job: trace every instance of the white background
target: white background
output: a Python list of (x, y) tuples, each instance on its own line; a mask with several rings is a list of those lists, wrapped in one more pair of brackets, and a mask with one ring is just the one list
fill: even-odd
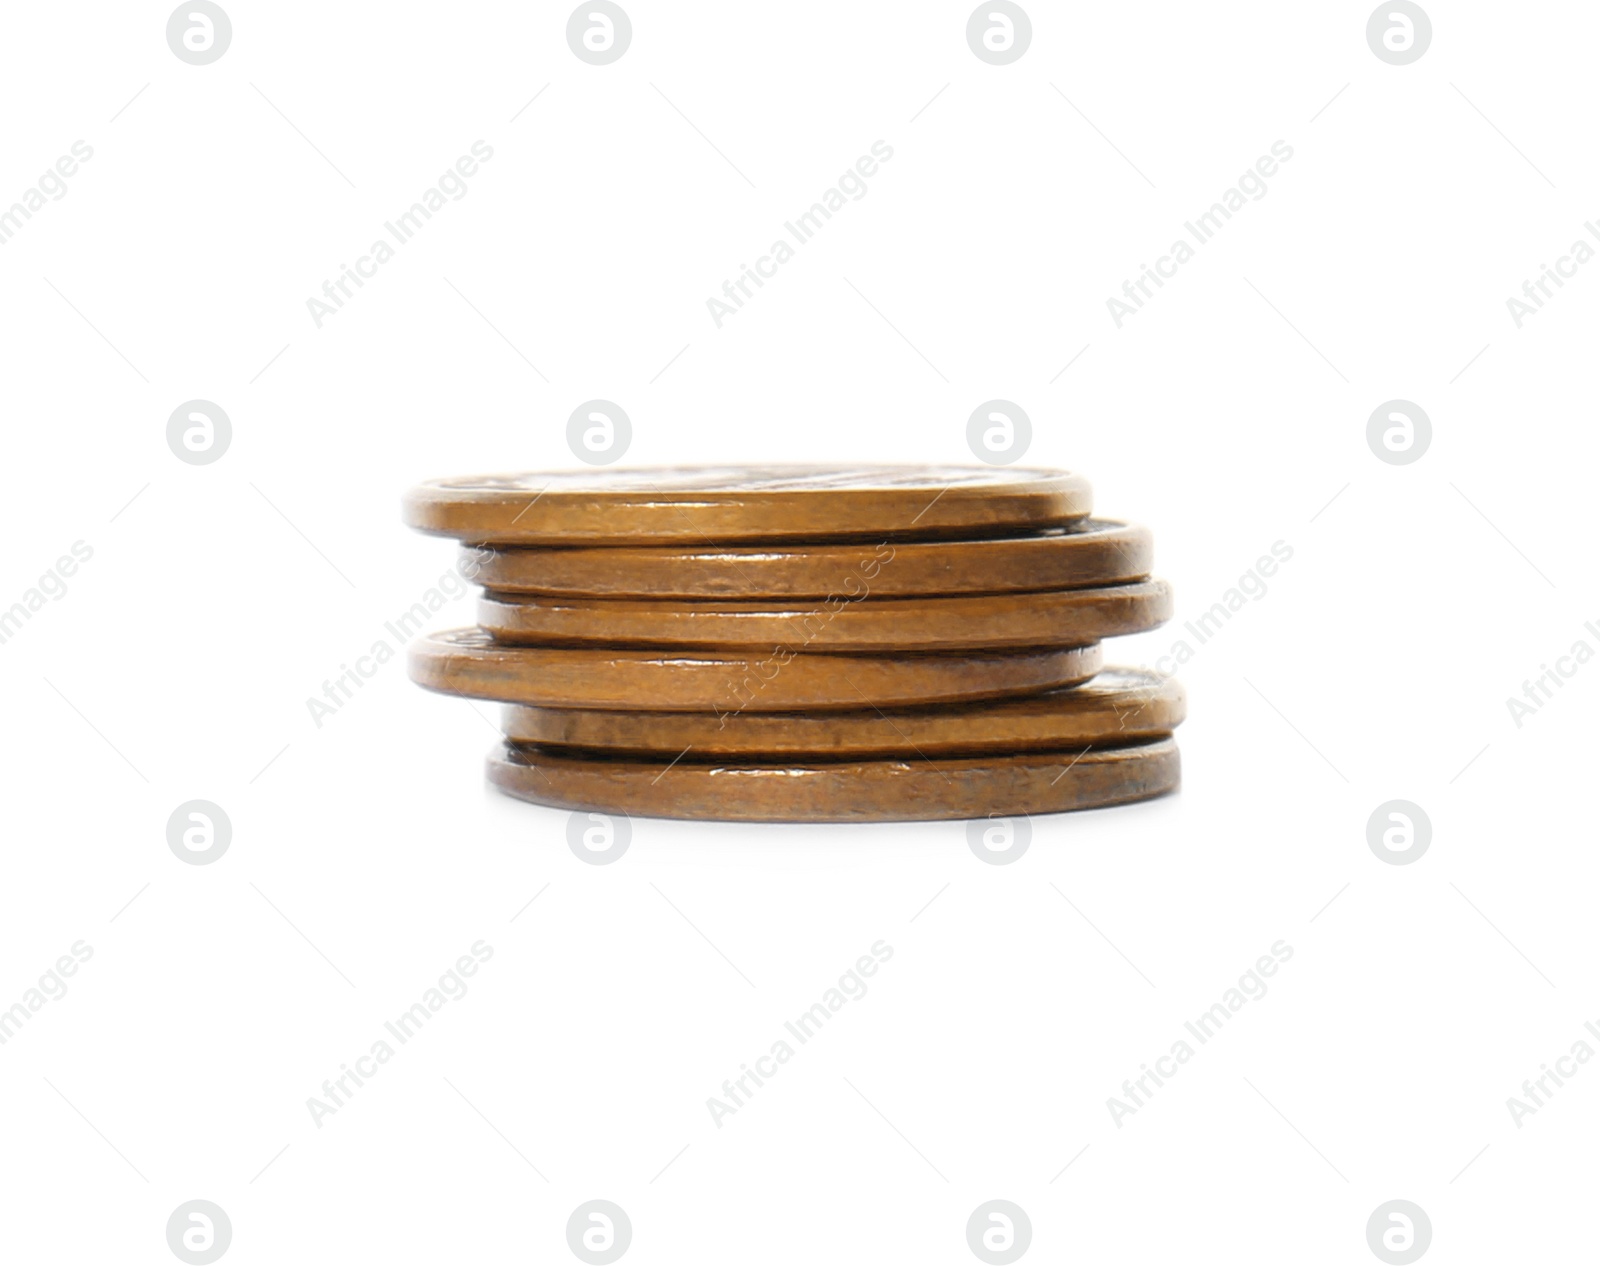
[[(234, 1225), (227, 1261), (568, 1261), (566, 1218), (585, 1199), (616, 1201), (634, 1224), (629, 1262), (969, 1261), (967, 1215), (992, 1197), (1021, 1204), (1034, 1226), (1028, 1260), (1368, 1262), (1367, 1216), (1392, 1198), (1427, 1210), (1436, 1261), (1556, 1260), (1588, 1245), (1600, 1071), (1590, 1064), (1517, 1129), (1505, 1101), (1600, 1020), (1594, 932), (1593, 663), (1518, 729), (1505, 704), (1600, 618), (1592, 558), (1594, 262), (1518, 330), (1505, 305), (1595, 217), (1593, 7), (1432, 5), (1433, 46), (1412, 66), (1385, 65), (1366, 46), (1367, 5), (1031, 6), (1033, 45), (1005, 68), (968, 51), (965, 5), (632, 4), (633, 45), (615, 65), (587, 66), (567, 48), (565, 6), (233, 4), (229, 52), (197, 68), (168, 51), (165, 5), (13, 6), (0, 55), (0, 205), (17, 198), (81, 138), (95, 154), (0, 251), (6, 457), (0, 608), (18, 600), (79, 539), (94, 556), (0, 651), (6, 706), (0, 1006), (13, 1004), (79, 939), (94, 956), (0, 1051), (0, 1234), (16, 1262), (169, 1262), (167, 1215), (195, 1197), (222, 1205)], [(451, 565), (454, 548), (398, 524), (399, 493), (427, 476), (572, 466), (566, 416), (593, 396), (618, 401), (634, 421), (628, 462), (967, 461), (966, 417), (981, 400), (1015, 399), (1035, 424), (1028, 461), (1087, 473), (1102, 513), (1150, 524), (1180, 617), (1108, 657), (1150, 664), (1279, 539), (1294, 559), (1185, 666), (1184, 789), (1148, 806), (1035, 820), (1028, 854), (1006, 867), (978, 861), (960, 824), (767, 828), (640, 821), (620, 862), (590, 867), (567, 849), (565, 815), (497, 797), (481, 781), (494, 710), (420, 691), (395, 659), (318, 729), (305, 705)], [(718, 330), (704, 302), (881, 138), (895, 156), (774, 281)], [(479, 939), (495, 951), (460, 998), (319, 1129), (305, 1103)], [(1230, 1026), (1119, 1129), (1105, 1103), (1280, 938), (1295, 955)], [(895, 955), (823, 1032), (719, 1130), (705, 1103), (880, 938)], [(481, 138), (495, 156), (380, 274), (318, 330), (305, 303)], [(1105, 304), (1280, 139), (1295, 157), (1124, 329)], [(197, 796), (224, 806), (234, 839), (216, 865), (186, 866), (166, 846), (168, 814)], [(1386, 866), (1366, 846), (1368, 814), (1396, 796), (1424, 807), (1434, 842), (1415, 865)], [(166, 447), (167, 415), (197, 397), (228, 411), (234, 441), (215, 465), (184, 465)], [(1371, 410), (1402, 397), (1428, 411), (1433, 446), (1409, 467), (1380, 463), (1364, 440)], [(463, 599), (436, 626), (472, 622)]]

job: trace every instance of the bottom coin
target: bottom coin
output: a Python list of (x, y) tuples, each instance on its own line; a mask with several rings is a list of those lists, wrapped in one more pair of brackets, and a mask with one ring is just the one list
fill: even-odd
[(755, 764), (681, 759), (677, 761), (573, 756), (534, 746), (503, 744), (488, 759), (489, 782), (512, 796), (553, 807), (652, 817), (759, 822), (838, 822), (967, 819), (1047, 813), (1109, 806), (1153, 797), (1176, 789), (1180, 779), (1179, 752), (1171, 738), (1113, 747), (929, 759), (912, 758)]

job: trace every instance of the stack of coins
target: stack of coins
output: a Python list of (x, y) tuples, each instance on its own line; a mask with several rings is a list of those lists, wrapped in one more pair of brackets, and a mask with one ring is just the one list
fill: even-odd
[(469, 552), (462, 569), (484, 586), (477, 627), (424, 636), (410, 651), (411, 678), (431, 690), (505, 703), (504, 741), (488, 759), (489, 781), (514, 797), (565, 808), (652, 816), (753, 821), (839, 821), (977, 818), (1106, 806), (1157, 796), (1178, 786), (1180, 760), (1171, 734), (1185, 712), (1179, 684), (1147, 671), (1102, 667), (1101, 640), (1155, 628), (1171, 616), (1170, 587), (1150, 578), (1152, 542), (1144, 528), (1092, 517), (1089, 484), (1071, 472), (958, 467), (657, 468), (481, 477), (427, 482), (406, 495), (403, 516), (412, 527), (461, 540)]

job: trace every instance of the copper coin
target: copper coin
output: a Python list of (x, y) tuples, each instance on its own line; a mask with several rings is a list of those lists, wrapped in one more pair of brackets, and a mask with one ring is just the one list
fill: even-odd
[(1038, 593), (914, 598), (842, 598), (812, 603), (763, 603), (487, 595), (478, 605), (478, 623), (502, 643), (528, 645), (599, 643), (614, 646), (749, 648), (782, 644), (799, 651), (863, 652), (973, 650), (1079, 645), (1159, 627), (1172, 615), (1172, 593), (1165, 581), (1148, 581), (1124, 586)]
[(715, 714), (551, 709), (510, 706), (505, 709), (502, 729), (509, 740), (546, 746), (672, 757), (684, 753), (703, 757), (888, 756), (912, 753), (926, 756), (1003, 750), (1072, 749), (1088, 745), (1114, 745), (1170, 735), (1186, 714), (1185, 693), (1177, 681), (1146, 670), (1107, 668), (1082, 685), (1019, 698), (915, 708), (769, 714), (746, 712), (719, 718)]
[(811, 543), (788, 546), (742, 547), (698, 547), (671, 546), (468, 549), (461, 570), (490, 590), (565, 596), (760, 599), (824, 598), (868, 587), (875, 597), (1035, 591), (1111, 585), (1146, 579), (1152, 570), (1152, 538), (1147, 528), (1106, 520), (1087, 519), (1066, 527), (998, 538), (923, 542), (885, 541), (868, 544)]
[(1010, 530), (1054, 526), (1086, 517), (1091, 508), (1091, 488), (1080, 475), (1050, 470), (951, 466), (645, 467), (606, 473), (574, 471), (469, 477), (434, 481), (413, 488), (403, 499), (403, 520), (412, 527), (477, 543), (624, 544), (922, 537), (998, 534)]
[(787, 764), (627, 758), (562, 754), (535, 747), (501, 746), (488, 757), (488, 780), (513, 796), (553, 807), (655, 817), (768, 822), (842, 822), (985, 818), (1102, 807), (1152, 797), (1176, 789), (1180, 779), (1179, 754), (1171, 738), (1146, 743), (1098, 749), (924, 759), (920, 757)]
[(412, 643), (408, 661), (411, 679), (428, 689), (475, 698), (548, 707), (714, 712), (718, 716), (737, 712), (905, 706), (1026, 694), (1085, 681), (1102, 667), (1099, 646), (974, 654), (866, 655), (799, 654), (786, 646), (752, 654), (601, 648), (510, 647), (501, 645), (480, 629), (460, 629), (420, 637)]

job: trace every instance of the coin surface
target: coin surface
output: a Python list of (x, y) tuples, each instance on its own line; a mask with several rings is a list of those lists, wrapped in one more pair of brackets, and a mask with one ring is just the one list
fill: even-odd
[(809, 543), (750, 547), (665, 546), (467, 549), (461, 572), (490, 590), (567, 596), (760, 599), (825, 598), (865, 585), (874, 597), (1039, 591), (1127, 583), (1149, 577), (1153, 562), (1152, 537), (1144, 527), (1107, 520), (1088, 519), (1065, 527), (984, 539), (913, 542), (885, 540), (870, 544)]
[(414, 487), (402, 500), (402, 517), (412, 527), (477, 543), (639, 544), (644, 543), (933, 537), (1053, 526), (1087, 517), (1092, 505), (1090, 486), (1080, 475), (1054, 470), (952, 466), (755, 466), (643, 468), (610, 472), (573, 471), (468, 477), (433, 481)]
[(505, 707), (502, 728), (508, 740), (551, 747), (665, 756), (748, 757), (937, 755), (1114, 745), (1170, 735), (1186, 714), (1185, 693), (1178, 681), (1144, 669), (1106, 668), (1085, 684), (1018, 698), (926, 707), (817, 712), (711, 714)]
[(489, 781), (512, 796), (559, 808), (659, 817), (758, 822), (841, 822), (987, 818), (1101, 807), (1157, 796), (1177, 788), (1180, 778), (1179, 754), (1171, 738), (1099, 749), (944, 757), (773, 763), (703, 761), (686, 756), (676, 761), (562, 754), (546, 749), (502, 744), (488, 759)]
[(914, 598), (841, 598), (811, 603), (770, 603), (487, 595), (478, 605), (478, 623), (502, 643), (522, 645), (578, 644), (702, 648), (768, 648), (779, 644), (797, 651), (861, 652), (974, 650), (1081, 645), (1156, 628), (1172, 615), (1172, 593), (1165, 581), (1147, 581), (1123, 586), (1035, 593)]
[(1101, 669), (1100, 647), (958, 654), (841, 655), (787, 650), (747, 653), (686, 652), (599, 647), (586, 648), (502, 646), (481, 629), (459, 629), (420, 637), (412, 643), (408, 658), (411, 679), (426, 688), (460, 696), (547, 707), (732, 712), (905, 706), (1025, 694), (1085, 681)]

